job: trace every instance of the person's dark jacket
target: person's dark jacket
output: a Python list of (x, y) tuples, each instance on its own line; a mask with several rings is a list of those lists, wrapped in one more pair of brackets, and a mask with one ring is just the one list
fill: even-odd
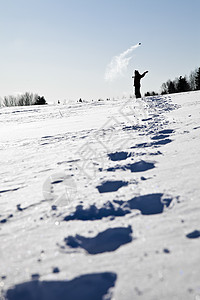
[(137, 71), (135, 71), (134, 82), (134, 86), (136, 87), (140, 87), (140, 82), (141, 78), (143, 78), (146, 74), (148, 71), (146, 71), (142, 74), (141, 74)]

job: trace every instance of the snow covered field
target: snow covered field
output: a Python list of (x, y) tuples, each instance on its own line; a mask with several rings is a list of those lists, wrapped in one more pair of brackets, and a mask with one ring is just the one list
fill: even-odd
[(124, 99), (86, 103), (68, 103), (67, 105), (0, 108), (0, 179), (0, 243), (0, 277), (1, 299), (37, 300), (42, 299), (96, 300), (101, 299), (129, 300), (136, 299), (161, 300), (200, 299), (200, 203), (199, 199), (200, 189), (200, 92), (187, 93), (162, 96), (148, 97), (141, 100), (131, 99)]

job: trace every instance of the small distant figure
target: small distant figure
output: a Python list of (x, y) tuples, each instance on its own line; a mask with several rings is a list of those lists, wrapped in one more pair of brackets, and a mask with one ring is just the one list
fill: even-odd
[(135, 72), (134, 76), (131, 77), (135, 79), (134, 80), (135, 94), (136, 98), (141, 98), (140, 88), (141, 86), (140, 82), (141, 78), (142, 78), (149, 72), (147, 71), (146, 71), (142, 74), (139, 73), (138, 70), (135, 70)]
[(60, 104), (60, 100), (58, 100), (58, 104)]

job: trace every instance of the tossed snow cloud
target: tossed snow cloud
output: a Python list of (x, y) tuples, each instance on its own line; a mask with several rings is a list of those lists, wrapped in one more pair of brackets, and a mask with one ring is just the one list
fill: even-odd
[(132, 57), (132, 52), (142, 44), (139, 43), (133, 46), (132, 46), (118, 56), (114, 56), (111, 61), (106, 68), (105, 77), (104, 77), (106, 81), (112, 81), (118, 77), (119, 76), (123, 75), (123, 74), (126, 70)]

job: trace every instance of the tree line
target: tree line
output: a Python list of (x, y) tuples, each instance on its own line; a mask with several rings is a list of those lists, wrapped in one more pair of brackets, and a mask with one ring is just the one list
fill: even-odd
[[(169, 79), (168, 81), (162, 84), (161, 89), (161, 93), (162, 95), (166, 94), (179, 93), (183, 92), (200, 90), (200, 67), (190, 73), (189, 77), (185, 76), (181, 76), (172, 80)], [(144, 95), (147, 96), (151, 96), (158, 95), (157, 93), (153, 92), (148, 92)]]
[(23, 106), (38, 105), (42, 105), (47, 104), (46, 99), (45, 100), (44, 96), (40, 96), (37, 94), (26, 92), (26, 93), (19, 95), (15, 96), (11, 95), (7, 96), (4, 97), (0, 104), (0, 106), (4, 106), (8, 107), (13, 106)]

